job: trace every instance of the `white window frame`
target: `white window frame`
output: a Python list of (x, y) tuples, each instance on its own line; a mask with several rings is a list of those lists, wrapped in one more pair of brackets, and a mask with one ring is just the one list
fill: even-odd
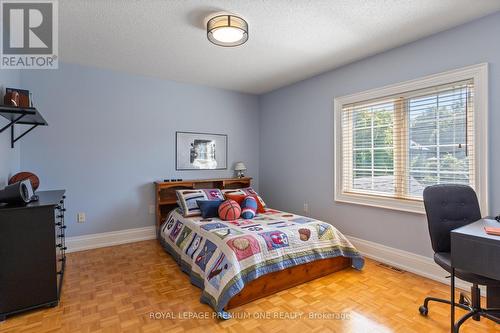
[(334, 200), (338, 202), (349, 203), (409, 212), (421, 214), (425, 213), (424, 205), (422, 200), (398, 199), (381, 195), (350, 193), (343, 192), (343, 174), (342, 111), (344, 105), (370, 100), (403, 93), (414, 90), (423, 89), (431, 87), (469, 79), (474, 79), (474, 126), (476, 191), (479, 201), (482, 213), (485, 217), (489, 213), (488, 202), (488, 92), (488, 63), (479, 64), (431, 75), (417, 79), (340, 97), (334, 98)]

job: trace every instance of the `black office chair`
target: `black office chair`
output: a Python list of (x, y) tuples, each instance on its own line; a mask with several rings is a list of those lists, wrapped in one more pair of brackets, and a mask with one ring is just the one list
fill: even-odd
[[(435, 185), (425, 188), (423, 196), (432, 246), (434, 252), (434, 261), (444, 269), (451, 273), (450, 238), (450, 231), (481, 219), (480, 209), (477, 197), (474, 191), (471, 187), (464, 185), (449, 185)], [(499, 309), (482, 309), (480, 303), (480, 290), (478, 285), (495, 286), (500, 286), (500, 281), (495, 280), (479, 275), (455, 269), (455, 277), (473, 284), (471, 288), (471, 300), (469, 300), (461, 293), (459, 302), (454, 305), (468, 311), (455, 325), (454, 332), (458, 332), (460, 327), (468, 318), (473, 317), (474, 320), (480, 320), (481, 315), (482, 316), (498, 322), (496, 318), (490, 315), (493, 311), (499, 311)], [(428, 305), (429, 301), (451, 304), (450, 300), (442, 299), (431, 297), (426, 297), (424, 303), (419, 309), (420, 315), (427, 316), (428, 312)]]

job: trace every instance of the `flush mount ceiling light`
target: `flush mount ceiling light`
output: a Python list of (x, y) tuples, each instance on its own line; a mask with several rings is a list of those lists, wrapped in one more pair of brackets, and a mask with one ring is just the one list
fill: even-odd
[(207, 37), (209, 41), (216, 45), (226, 47), (232, 47), (244, 44), (248, 39), (248, 23), (242, 18), (233, 14), (223, 13), (218, 13), (211, 17), (207, 22)]

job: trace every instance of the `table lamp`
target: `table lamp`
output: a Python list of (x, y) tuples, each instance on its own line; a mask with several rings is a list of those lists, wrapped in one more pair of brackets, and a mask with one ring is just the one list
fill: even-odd
[(244, 171), (248, 170), (243, 162), (236, 162), (234, 169), (236, 171), (237, 177), (238, 178), (243, 178), (244, 176)]

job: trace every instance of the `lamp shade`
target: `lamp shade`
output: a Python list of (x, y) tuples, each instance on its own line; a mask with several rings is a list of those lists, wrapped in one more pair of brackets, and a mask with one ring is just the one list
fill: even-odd
[(242, 162), (237, 162), (235, 165), (234, 170), (237, 171), (243, 171), (247, 170), (247, 169), (244, 163)]
[(238, 16), (226, 13), (219, 13), (207, 20), (207, 39), (214, 44), (219, 46), (230, 47), (242, 45), (248, 40), (248, 24), (244, 19)]

